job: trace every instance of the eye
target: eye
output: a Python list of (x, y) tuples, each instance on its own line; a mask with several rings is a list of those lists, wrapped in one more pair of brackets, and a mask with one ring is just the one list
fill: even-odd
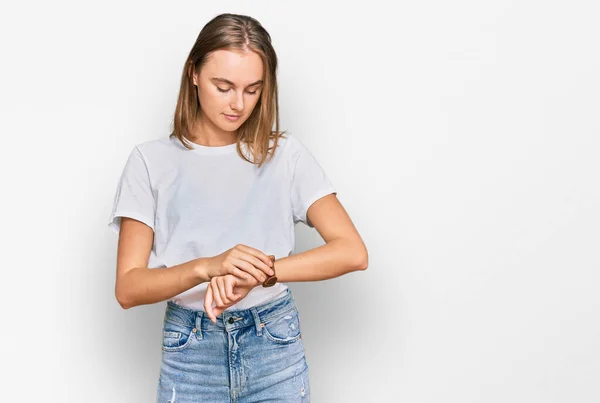
[[(223, 89), (217, 86), (218, 87), (216, 87), (219, 92), (225, 93), (229, 91), (229, 89)], [(251, 95), (254, 95), (259, 91), (257, 90), (253, 91), (247, 91), (247, 93)]]

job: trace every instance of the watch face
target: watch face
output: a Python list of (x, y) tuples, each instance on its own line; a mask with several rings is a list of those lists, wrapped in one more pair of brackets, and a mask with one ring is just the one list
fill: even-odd
[(277, 281), (277, 277), (275, 276), (271, 276), (273, 277), (269, 277), (263, 284), (264, 287), (268, 287), (273, 286)]

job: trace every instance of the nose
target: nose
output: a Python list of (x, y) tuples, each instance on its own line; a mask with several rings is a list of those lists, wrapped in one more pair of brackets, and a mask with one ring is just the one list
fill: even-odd
[(230, 107), (237, 112), (240, 113), (242, 112), (244, 107), (243, 92), (242, 93), (234, 92), (233, 98), (231, 101)]

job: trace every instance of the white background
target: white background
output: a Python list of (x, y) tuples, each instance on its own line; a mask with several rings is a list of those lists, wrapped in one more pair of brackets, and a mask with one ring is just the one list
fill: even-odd
[[(117, 182), (129, 151), (136, 143), (168, 136), (183, 64), (202, 26), (221, 11), (248, 14), (258, 19), (271, 34), (279, 59), (281, 126), (300, 137), (323, 166), (369, 249), (369, 269), (324, 282), (289, 284), (299, 305), (314, 402), (506, 403), (599, 402), (600, 354), (600, 253), (599, 124), (600, 96), (599, 7), (595, 1), (425, 1), (405, 2), (225, 2), (25, 2), (2, 7), (0, 19), (2, 54), (1, 94), (2, 250), (2, 402), (154, 402), (158, 377), (163, 303), (122, 310), (114, 297), (117, 237), (107, 226)], [(322, 244), (317, 232), (299, 224), (296, 253)]]

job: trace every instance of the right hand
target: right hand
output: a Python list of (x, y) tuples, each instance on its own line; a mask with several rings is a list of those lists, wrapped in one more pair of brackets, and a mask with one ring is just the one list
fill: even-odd
[(251, 276), (261, 283), (265, 281), (267, 277), (273, 274), (271, 270), (272, 263), (269, 257), (259, 250), (242, 244), (238, 244), (232, 248), (216, 256), (209, 258), (206, 269), (209, 281), (214, 277), (230, 274), (246, 280)]

